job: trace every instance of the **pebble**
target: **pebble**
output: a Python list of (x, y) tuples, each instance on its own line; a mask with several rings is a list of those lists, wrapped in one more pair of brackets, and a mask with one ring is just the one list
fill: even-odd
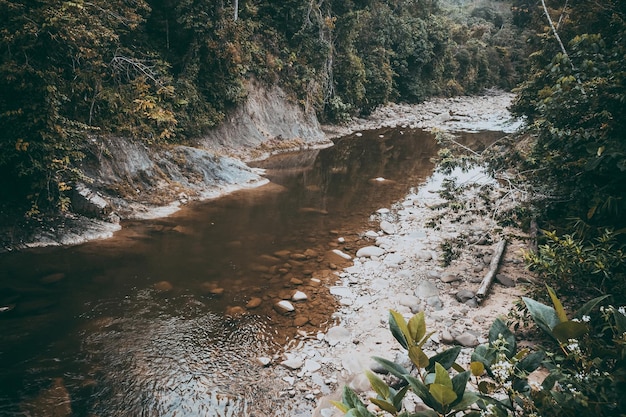
[(395, 234), (396, 230), (396, 227), (391, 223), (385, 220), (384, 220), (380, 222), (380, 227), (383, 232), (389, 235)]
[(455, 294), (455, 298), (460, 302), (465, 302), (471, 299), (475, 296), (474, 292), (473, 292), (469, 290), (460, 290)]
[(379, 257), (385, 254), (385, 250), (381, 249), (380, 247), (374, 246), (367, 246), (358, 250), (356, 254), (357, 257)]
[(479, 343), (478, 338), (472, 334), (467, 332), (464, 333), (455, 337), (454, 340), (461, 345), (465, 347), (474, 347), (478, 345)]
[(282, 300), (278, 302), (274, 305), (274, 306), (277, 311), (282, 314), (286, 314), (295, 310), (295, 308), (292, 303), (286, 300)]
[(442, 282), (446, 283), (450, 283), (461, 280), (461, 279), (458, 275), (450, 273), (444, 273), (440, 278)]
[(299, 301), (303, 301), (308, 299), (308, 297), (304, 292), (300, 291), (297, 291), (292, 295), (291, 300), (295, 302)]
[[(281, 365), (288, 369), (295, 370), (299, 369), (303, 366), (304, 362), (300, 359), (290, 359), (281, 362)], [(292, 381), (291, 386), (293, 383)]]
[(333, 249), (332, 252), (337, 255), (344, 259), (349, 260), (353, 259), (352, 258), (351, 256), (345, 253), (340, 250), (336, 249)]
[(498, 282), (506, 287), (515, 287), (516, 284), (514, 280), (512, 280), (509, 276), (502, 274), (497, 274), (495, 278)]

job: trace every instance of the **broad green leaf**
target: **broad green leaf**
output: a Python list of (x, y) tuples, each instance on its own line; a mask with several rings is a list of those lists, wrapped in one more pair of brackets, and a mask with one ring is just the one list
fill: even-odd
[(480, 376), (485, 372), (485, 368), (483, 363), (480, 361), (474, 361), (470, 363), (470, 368), (472, 375), (476, 376)]
[(409, 384), (413, 391), (424, 403), (424, 404), (438, 412), (443, 412), (443, 408), (442, 408), (440, 403), (438, 403), (429, 391), (427, 386), (417, 379), (409, 375), (405, 375), (404, 378)]
[(475, 361), (483, 363), (485, 367), (487, 372), (490, 373), (489, 367), (495, 360), (496, 356), (495, 351), (485, 344), (476, 347), (474, 351), (471, 356), (471, 361)]
[(424, 312), (420, 312), (414, 315), (408, 322), (408, 328), (410, 336), (415, 343), (420, 342), (424, 337), (426, 333), (426, 329), (425, 316)]
[(358, 405), (363, 405), (362, 401), (354, 391), (348, 386), (344, 386), (342, 394), (342, 402), (349, 407), (349, 409), (357, 408)]
[(452, 382), (447, 370), (444, 367), (438, 363), (436, 363), (435, 366), (435, 381), (434, 383), (442, 385), (450, 388), (451, 390), (453, 387)]
[(408, 354), (410, 359), (415, 366), (421, 369), (426, 368), (429, 364), (429, 359), (425, 353), (424, 353), (420, 347), (416, 346), (410, 346), (408, 350)]
[[(459, 373), (452, 378), (452, 387), (457, 396), (458, 399), (461, 399), (464, 395), (471, 373), (470, 371), (464, 371), (466, 372)], [(456, 404), (451, 404), (454, 405)]]
[(549, 335), (553, 337), (552, 330), (555, 326), (559, 324), (560, 322), (555, 310), (553, 308), (526, 297), (521, 297), (535, 323), (540, 328)]
[(358, 415), (360, 417), (377, 417), (368, 410), (367, 409), (364, 404), (361, 403), (361, 404), (356, 407), (356, 409), (358, 412), (357, 416)]
[(438, 363), (446, 369), (450, 369), (453, 365), (461, 350), (461, 346), (456, 346), (451, 348), (437, 354), (431, 357), (427, 369), (429, 372), (433, 371), (435, 367), (435, 363)]
[(478, 385), (479, 392), (483, 394), (489, 394), (491, 393), (497, 388), (495, 384), (487, 381), (486, 380), (482, 380)]
[(589, 315), (596, 307), (599, 304), (604, 300), (609, 297), (611, 296), (607, 294), (599, 297), (597, 297), (587, 302), (576, 312), (574, 316), (580, 319), (581, 318), (586, 315)]
[(567, 321), (559, 324), (552, 329), (553, 336), (561, 342), (566, 342), (570, 339), (578, 339), (582, 336), (588, 332), (588, 326), (584, 323), (572, 321)]
[(477, 402), (480, 397), (475, 393), (470, 391), (466, 391), (461, 399), (453, 405), (453, 409), (456, 410), (461, 411), (466, 409), (472, 405)]
[(409, 341), (411, 340), (407, 324), (404, 318), (400, 313), (390, 310), (389, 319), (389, 324), (390, 330), (395, 339), (398, 341), (403, 348), (408, 349)]
[(380, 408), (392, 414), (396, 414), (398, 411), (394, 405), (386, 401), (380, 399), (374, 398), (370, 398), (371, 402), (376, 405)]
[(438, 403), (442, 405), (444, 409), (455, 401), (457, 397), (456, 393), (448, 386), (437, 383), (434, 383), (429, 386), (429, 392)]
[(525, 357), (516, 364), (517, 368), (525, 372), (530, 373), (537, 369), (541, 364), (546, 354), (542, 351), (538, 351), (530, 354)]
[(508, 327), (500, 318), (496, 318), (489, 331), (489, 341), (491, 345), (497, 340), (501, 334), (506, 342), (506, 349), (507, 347), (506, 357), (510, 359), (510, 358), (514, 356), (516, 349), (516, 342), (515, 337)]
[(331, 401), (332, 404), (342, 412), (345, 414), (346, 413), (350, 410), (350, 407), (343, 403), (338, 401)]
[(379, 357), (375, 356), (371, 358), (379, 363), (385, 369), (392, 374), (398, 378), (403, 379), (404, 375), (409, 374), (409, 371), (400, 365), (396, 364), (396, 363), (386, 359)]
[(555, 292), (551, 287), (546, 285), (549, 294), (553, 304), (555, 308), (556, 313), (561, 323), (567, 322), (568, 320), (566, 313), (562, 305)]
[(406, 385), (401, 389), (394, 395), (393, 396), (392, 401), (397, 410), (401, 410), (402, 408), (402, 401), (408, 391), (410, 385)]
[(390, 395), (389, 387), (382, 379), (377, 376), (372, 372), (366, 369), (365, 373), (371, 385), (375, 392), (383, 398), (388, 399)]

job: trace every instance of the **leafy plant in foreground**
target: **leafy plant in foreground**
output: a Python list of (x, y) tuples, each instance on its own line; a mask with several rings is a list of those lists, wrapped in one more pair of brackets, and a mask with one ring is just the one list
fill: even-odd
[[(427, 334), (424, 313), (417, 314), (407, 322), (401, 314), (391, 310), (389, 318), (390, 332), (407, 352), (413, 366), (411, 371), (394, 362), (378, 357), (373, 358), (392, 375), (400, 379), (399, 389), (394, 389), (371, 371), (365, 372), (378, 397), (368, 399), (385, 412), (398, 417), (442, 417), (455, 415), (504, 417), (513, 416), (616, 416), (626, 413), (626, 401), (621, 394), (626, 387), (626, 307), (600, 306), (608, 299), (608, 295), (595, 298), (582, 306), (570, 320), (555, 292), (548, 286), (548, 290), (553, 306), (548, 306), (526, 297), (522, 299), (534, 323), (556, 343), (557, 348), (519, 349), (515, 336), (501, 319), (496, 319), (489, 330), (488, 343), (475, 347), (468, 371), (455, 362), (461, 350), (458, 346), (443, 351), (429, 358), (421, 348), (433, 333)], [(335, 406), (351, 417), (369, 417), (374, 415), (358, 395), (348, 387), (344, 388), (341, 402), (334, 402)], [(402, 401), (409, 390), (418, 396), (428, 409), (412, 413), (402, 409)], [(538, 369), (543, 377), (529, 378)]]

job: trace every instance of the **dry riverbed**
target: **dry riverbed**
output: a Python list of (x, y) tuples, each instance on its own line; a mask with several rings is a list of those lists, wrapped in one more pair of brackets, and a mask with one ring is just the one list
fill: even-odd
[[(501, 186), (477, 169), (470, 172), (445, 175), (436, 172), (423, 184), (415, 184), (416, 188), (402, 200), (389, 207), (382, 207), (369, 217), (371, 228), (360, 233), (370, 244), (358, 249), (351, 266), (337, 273), (337, 279), (330, 290), (341, 306), (333, 316), (331, 326), (326, 332), (308, 333), (301, 331), (282, 353), (272, 358), (259, 358), (260, 376), (276, 381), (275, 401), (286, 404), (285, 415), (330, 417), (342, 415), (329, 401), (339, 399), (342, 387), (347, 384), (364, 397), (375, 396), (364, 373), (366, 369), (377, 369), (371, 356), (379, 356), (410, 366), (407, 354), (393, 338), (388, 327), (388, 315), (391, 308), (408, 318), (420, 311), (425, 311), (428, 330), (436, 332), (424, 347), (429, 356), (453, 345), (464, 346), (457, 363), (467, 365), (474, 346), (486, 342), (488, 329), (496, 317), (506, 315), (529, 281), (523, 265), (522, 251), (527, 245), (526, 237), (518, 230), (500, 228), (493, 218), (496, 211), (502, 212), (518, 203), (521, 196)], [(479, 131), (484, 130), (513, 131), (520, 123), (511, 121), (506, 109), (512, 99), (511, 94), (493, 93), (483, 96), (435, 100), (418, 106), (394, 105), (379, 110), (366, 120), (356, 120), (346, 126), (325, 128), (331, 138), (362, 130), (388, 126), (401, 126), (454, 131)], [(489, 267), (497, 242), (505, 238), (508, 243), (494, 283), (482, 303), (478, 304), (475, 294)], [(461, 208), (446, 203), (439, 195), (443, 180), (452, 176), (461, 184), (476, 184), (454, 200), (463, 203)], [(408, 394), (403, 403), (408, 411), (420, 408), (419, 398)], [(442, 263), (447, 242), (457, 258), (444, 267)], [(330, 244), (342, 243), (344, 239), (340, 236)], [(251, 415), (263, 415), (265, 409)], [(372, 411), (381, 412), (374, 405)]]

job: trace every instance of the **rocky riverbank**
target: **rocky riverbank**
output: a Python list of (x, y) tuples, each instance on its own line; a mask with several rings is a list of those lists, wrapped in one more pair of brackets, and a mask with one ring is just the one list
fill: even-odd
[[(507, 314), (530, 280), (523, 266), (521, 251), (528, 245), (527, 237), (518, 230), (498, 227), (494, 218), (519, 202), (521, 196), (476, 169), (465, 173), (457, 172), (447, 175), (436, 173), (423, 184), (416, 184), (414, 191), (390, 207), (382, 207), (370, 216), (371, 230), (363, 230), (360, 235), (370, 243), (357, 251), (352, 265), (337, 274), (337, 282), (329, 289), (342, 307), (333, 315), (333, 324), (327, 331), (312, 334), (301, 331), (280, 357), (260, 358), (261, 372), (276, 380), (280, 389), (277, 395), (290, 405), (288, 415), (329, 417), (342, 415), (329, 401), (339, 399), (343, 385), (348, 385), (364, 397), (375, 396), (364, 373), (366, 369), (378, 369), (370, 357), (380, 356), (409, 366), (408, 356), (392, 336), (388, 327), (389, 310), (399, 311), (407, 318), (420, 311), (425, 311), (428, 330), (435, 333), (424, 347), (429, 356), (452, 345), (460, 345), (464, 348), (457, 362), (466, 366), (474, 346), (486, 342), (488, 329), (495, 318)], [(330, 136), (385, 126), (404, 126), (455, 131), (514, 130), (520, 123), (511, 121), (506, 108), (513, 97), (508, 94), (492, 94), (487, 96), (436, 100), (417, 106), (395, 105), (379, 110), (367, 120), (357, 120), (344, 127), (324, 128)], [(491, 263), (497, 242), (506, 238), (508, 245), (500, 263), (495, 282), (481, 304), (475, 294)], [(453, 200), (443, 199), (439, 193), (445, 181), (454, 178), (457, 184), (473, 185), (459, 192)], [(421, 400), (409, 394), (403, 403), (408, 411), (419, 409)], [(342, 236), (335, 241), (341, 248)], [(380, 411), (373, 405), (371, 411)]]

